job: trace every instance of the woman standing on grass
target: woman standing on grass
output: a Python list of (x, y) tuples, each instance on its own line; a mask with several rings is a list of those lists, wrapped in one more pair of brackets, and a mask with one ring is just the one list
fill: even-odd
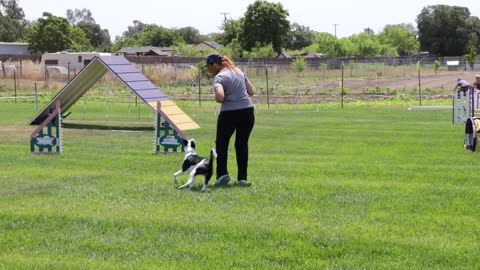
[(254, 114), (253, 104), (250, 98), (254, 93), (253, 86), (243, 72), (232, 63), (228, 58), (217, 53), (212, 53), (206, 58), (206, 62), (202, 67), (207, 67), (209, 72), (214, 75), (213, 88), (216, 102), (221, 103), (220, 113), (217, 120), (216, 140), (217, 162), (216, 172), (217, 178), (215, 185), (226, 185), (230, 180), (227, 168), (228, 148), (230, 139), (234, 132), (236, 132), (235, 143), (236, 157), (238, 169), (237, 183), (242, 186), (248, 186), (247, 178), (248, 156), (248, 142), (250, 134), (253, 128), (255, 119)]

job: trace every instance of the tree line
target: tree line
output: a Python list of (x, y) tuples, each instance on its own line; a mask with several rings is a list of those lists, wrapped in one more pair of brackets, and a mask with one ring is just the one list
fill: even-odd
[(416, 17), (417, 26), (409, 24), (386, 25), (378, 34), (368, 27), (361, 33), (340, 39), (329, 33), (312, 31), (309, 27), (288, 20), (289, 13), (282, 4), (258, 0), (248, 6), (244, 16), (238, 19), (227, 19), (221, 27), (220, 32), (203, 35), (195, 27), (168, 28), (155, 24), (146, 24), (137, 20), (112, 42), (108, 29), (103, 29), (96, 22), (90, 10), (86, 9), (67, 10), (65, 17), (56, 16), (48, 12), (44, 12), (42, 17), (32, 21), (27, 21), (23, 10), (16, 0), (0, 0), (0, 42), (28, 42), (31, 50), (38, 54), (68, 50), (75, 51), (87, 51), (114, 52), (124, 47), (152, 46), (161, 47), (173, 47), (175, 54), (187, 56), (204, 56), (206, 52), (193, 49), (191, 45), (204, 41), (215, 41), (222, 45), (220, 52), (233, 58), (242, 57), (273, 57), (285, 50), (291, 55), (320, 54), (327, 57), (390, 56), (407, 56), (416, 55), (421, 51), (427, 51), (431, 54), (441, 56), (459, 56), (464, 55), (475, 56), (480, 48), (480, 18), (471, 15), (469, 9), (465, 7), (442, 5), (425, 6)]

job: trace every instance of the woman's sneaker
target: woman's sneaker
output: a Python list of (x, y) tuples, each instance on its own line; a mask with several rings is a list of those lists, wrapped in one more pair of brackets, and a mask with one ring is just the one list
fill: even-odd
[(238, 185), (243, 187), (247, 187), (251, 185), (251, 183), (250, 183), (245, 180), (239, 180), (238, 183)]
[(230, 179), (229, 175), (223, 175), (219, 177), (214, 184), (214, 186), (222, 186), (227, 185), (230, 180)]

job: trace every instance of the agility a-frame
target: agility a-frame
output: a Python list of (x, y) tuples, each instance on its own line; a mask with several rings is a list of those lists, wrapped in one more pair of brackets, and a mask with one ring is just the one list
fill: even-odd
[[(153, 111), (157, 114), (157, 118), (156, 122), (160, 122), (159, 117), (163, 120), (162, 124), (155, 124), (156, 129), (155, 134), (155, 144), (154, 153), (160, 152), (159, 144), (164, 146), (163, 152), (167, 152), (170, 150), (176, 151), (178, 146), (182, 145), (183, 139), (185, 139), (185, 131), (199, 128), (199, 125), (196, 123), (175, 104), (168, 96), (163, 93), (132, 64), (124, 56), (97, 56), (56, 94), (48, 104), (33, 117), (29, 124), (40, 124), (50, 117), (51, 114), (59, 103), (62, 111), (66, 112), (101, 78), (108, 72), (117, 78)], [(165, 131), (165, 134), (172, 134), (175, 136), (169, 136), (167, 141), (159, 139), (160, 129), (170, 129)], [(172, 142), (174, 137), (177, 141), (176, 143)], [(161, 142), (168, 143), (164, 145)]]

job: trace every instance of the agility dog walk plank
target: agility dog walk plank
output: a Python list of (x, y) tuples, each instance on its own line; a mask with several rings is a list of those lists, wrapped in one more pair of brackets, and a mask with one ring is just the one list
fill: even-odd
[(31, 120), (30, 124), (39, 124), (44, 121), (55, 108), (56, 101), (60, 101), (62, 105), (62, 111), (66, 111), (81, 97), (108, 71), (109, 71), (121, 81), (128, 88), (156, 113), (157, 111), (157, 102), (160, 102), (160, 113), (164, 115), (165, 121), (171, 121), (170, 126), (175, 129), (182, 135), (184, 130), (196, 129), (200, 127), (172, 101), (171, 101), (167, 95), (163, 93), (147, 78), (139, 71), (124, 56), (97, 56), (86, 66), (56, 95), (52, 99), (48, 105), (43, 109)]

